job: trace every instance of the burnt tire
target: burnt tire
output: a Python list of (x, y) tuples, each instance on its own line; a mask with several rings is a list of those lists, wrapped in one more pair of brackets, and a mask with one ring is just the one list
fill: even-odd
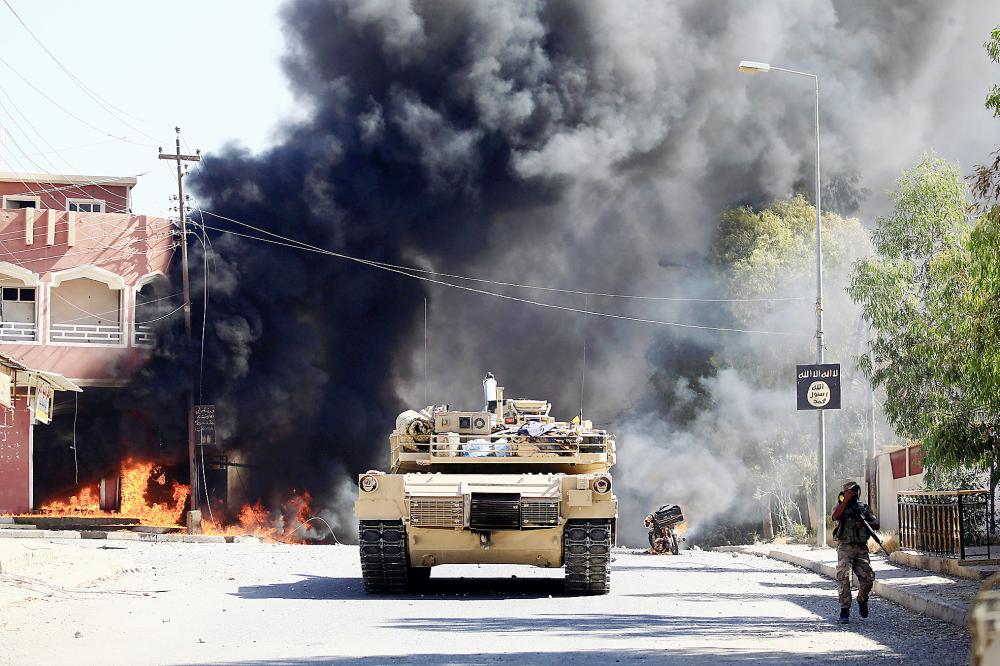
[(591, 595), (606, 594), (610, 592), (611, 576), (611, 554), (612, 528), (610, 520), (592, 519), (588, 520), (568, 520), (564, 530), (564, 549), (565, 591), (571, 594)]
[(359, 549), (364, 587), (368, 593), (403, 593), (410, 589), (411, 580), (405, 528), (401, 521), (361, 521), (359, 525)]

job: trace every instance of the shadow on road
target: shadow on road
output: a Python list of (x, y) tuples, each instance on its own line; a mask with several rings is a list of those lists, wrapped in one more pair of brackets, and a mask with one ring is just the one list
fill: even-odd
[(412, 593), (400, 595), (385, 594), (373, 595), (366, 593), (360, 578), (337, 578), (302, 575), (298, 581), (240, 587), (234, 595), (246, 599), (312, 599), (316, 600), (403, 599), (430, 597), (437, 599), (526, 599), (565, 596), (562, 578), (485, 578), (481, 577), (459, 578), (432, 578)]
[[(781, 652), (747, 651), (723, 653), (698, 649), (637, 650), (626, 649), (611, 651), (510, 652), (502, 653), (460, 654), (436, 653), (401, 655), (376, 655), (359, 657), (327, 656), (303, 659), (295, 658), (276, 660), (242, 661), (238, 663), (251, 665), (314, 664), (373, 666), (404, 664), (446, 664), (450, 666), (483, 666), (497, 664), (558, 664), (562, 666), (569, 664), (665, 664), (673, 666), (713, 666), (717, 664), (764, 664), (768, 666), (783, 666), (803, 663), (801, 654)], [(822, 666), (837, 664), (883, 664), (878, 655), (856, 650), (846, 650), (827, 655), (811, 655), (807, 663)], [(892, 658), (892, 663), (900, 663), (897, 659)], [(211, 662), (216, 663), (236, 663), (232, 662)]]
[(744, 637), (772, 638), (786, 636), (791, 632), (802, 632), (828, 630), (828, 626), (819, 625), (814, 619), (793, 619), (781, 617), (722, 616), (704, 617), (649, 614), (543, 614), (527, 617), (440, 617), (412, 618), (384, 624), (386, 628), (419, 631), (498, 633), (543, 632), (548, 635), (575, 635), (627, 640), (675, 637), (689, 637), (730, 639), (735, 632)]

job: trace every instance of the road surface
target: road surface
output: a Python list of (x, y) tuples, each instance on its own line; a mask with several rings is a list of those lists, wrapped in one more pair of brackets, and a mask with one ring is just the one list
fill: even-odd
[(790, 565), (743, 555), (687, 551), (678, 556), (649, 556), (625, 550), (617, 551), (610, 596), (569, 598), (561, 594), (561, 571), (499, 566), (436, 568), (426, 593), (399, 597), (370, 597), (363, 591), (355, 546), (226, 545), (82, 541), (46, 544), (55, 548), (95, 549), (130, 561), (131, 570), (80, 588), (50, 587), (37, 580), (0, 573), (0, 584), (33, 596), (0, 606), (0, 664), (358, 663), (363, 664), (671, 664), (707, 666), (717, 664), (896, 664), (936, 666), (967, 663), (968, 633), (874, 598), (870, 620), (855, 617), (847, 628), (835, 624), (836, 594), (833, 582)]

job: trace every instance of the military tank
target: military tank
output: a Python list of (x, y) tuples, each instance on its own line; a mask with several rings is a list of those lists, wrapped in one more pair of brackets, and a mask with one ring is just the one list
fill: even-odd
[(577, 417), (570, 421), (558, 421), (550, 415), (551, 405), (542, 399), (507, 399), (491, 373), (484, 379), (485, 408), (479, 411), (455, 411), (445, 404), (401, 412), (389, 437), (391, 471), (372, 470), (360, 475), (355, 509), (359, 524), (359, 546), (364, 588), (370, 593), (396, 593), (408, 591), (428, 580), (432, 567), (445, 564), (522, 564), (548, 568), (564, 567), (566, 592), (578, 594), (605, 594), (610, 591), (611, 548), (615, 541), (618, 509), (610, 472), (616, 458), (614, 436)]

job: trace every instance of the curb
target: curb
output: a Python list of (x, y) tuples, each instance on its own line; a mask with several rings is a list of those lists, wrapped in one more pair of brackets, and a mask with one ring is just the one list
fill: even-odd
[[(873, 593), (880, 597), (891, 601), (912, 611), (951, 623), (961, 627), (967, 627), (969, 610), (960, 606), (946, 602), (938, 598), (910, 591), (906, 591), (875, 579)], [(828, 578), (836, 579), (836, 566), (817, 562), (795, 555), (779, 551), (759, 552), (728, 546), (723, 552), (737, 552), (781, 561), (810, 570)]]
[(28, 529), (9, 529), (0, 527), (0, 537), (15, 538), (33, 538), (37, 539), (41, 538), (52, 539), (81, 539), (81, 532), (71, 531)]
[(264, 543), (259, 537), (248, 535), (227, 536), (219, 535), (159, 534), (144, 532), (91, 530), (70, 530), (8, 529), (0, 525), (0, 538), (69, 539), (95, 539), (117, 541), (226, 544), (239, 543)]
[(981, 569), (974, 566), (963, 565), (960, 560), (932, 556), (901, 550), (896, 550), (890, 556), (890, 560), (894, 563), (945, 575), (963, 578), (978, 582), (982, 582), (996, 571), (994, 566), (994, 570)]

